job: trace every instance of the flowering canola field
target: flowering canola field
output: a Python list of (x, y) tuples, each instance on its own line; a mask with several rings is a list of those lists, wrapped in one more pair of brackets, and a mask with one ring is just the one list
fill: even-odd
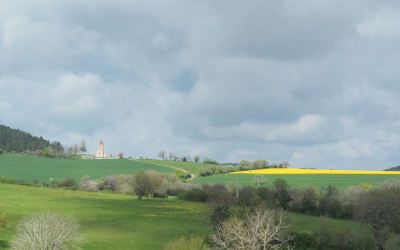
[(247, 174), (266, 175), (270, 174), (272, 175), (276, 174), (277, 175), (300, 175), (305, 174), (303, 175), (312, 174), (326, 174), (349, 175), (400, 175), (400, 171), (382, 171), (360, 170), (344, 170), (322, 169), (309, 169), (289, 168), (266, 168), (268, 169), (249, 170), (245, 171), (241, 171), (230, 173), (233, 174)]

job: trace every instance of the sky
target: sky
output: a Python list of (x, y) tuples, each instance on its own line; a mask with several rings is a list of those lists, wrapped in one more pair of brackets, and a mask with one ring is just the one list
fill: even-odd
[(165, 150), (180, 155), (208, 157), (224, 162), (234, 162), (244, 159), (267, 159), (271, 162), (289, 161), (292, 167), (307, 167), (349, 169), (382, 169), (400, 164), (400, 4), (393, 0), (374, 1), (370, 0), (256, 0), (250, 1), (228, 0), (211, 1), (175, 0), (162, 1), (110, 0), (15, 0), (0, 2), (0, 123), (70, 145), (86, 139), (90, 153), (94, 152), (100, 139), (104, 140), (108, 153), (123, 152), (127, 155), (157, 157), (159, 150)]

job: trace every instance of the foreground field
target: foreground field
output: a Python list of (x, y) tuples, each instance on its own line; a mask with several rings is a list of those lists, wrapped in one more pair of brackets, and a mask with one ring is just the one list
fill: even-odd
[(400, 175), (368, 175), (348, 174), (344, 175), (332, 174), (282, 174), (265, 175), (245, 174), (226, 174), (224, 175), (215, 175), (201, 178), (197, 178), (192, 182), (201, 184), (206, 183), (214, 184), (219, 183), (229, 185), (236, 185), (237, 183), (242, 186), (254, 186), (257, 184), (256, 177), (261, 179), (261, 184), (263, 185), (270, 186), (278, 178), (284, 179), (293, 187), (302, 187), (313, 186), (317, 188), (333, 185), (341, 189), (351, 186), (363, 184), (372, 185), (390, 180), (400, 180)]
[(0, 230), (0, 240), (9, 241), (14, 234), (16, 226), (22, 217), (40, 212), (52, 211), (75, 217), (81, 226), (81, 230), (85, 239), (82, 249), (162, 249), (165, 243), (184, 235), (196, 234), (205, 236), (211, 232), (208, 217), (208, 208), (205, 204), (186, 202), (174, 199), (162, 200), (147, 200), (139, 201), (130, 196), (110, 194), (91, 193), (43, 188), (37, 188), (14, 185), (0, 184), (0, 206), (7, 216), (9, 222), (6, 230)]
[[(50, 211), (72, 216), (77, 219), (81, 227), (81, 232), (85, 239), (82, 245), (82, 249), (162, 249), (166, 243), (182, 236), (195, 234), (202, 236), (208, 236), (212, 231), (209, 221), (210, 209), (206, 204), (182, 201), (171, 198), (164, 200), (144, 200), (140, 201), (130, 196), (100, 193), (92, 193), (22, 186), (18, 185), (0, 184), (0, 206), (8, 218), (8, 224), (6, 230), (0, 230), (0, 245), (6, 245), (15, 233), (17, 224), (26, 216), (37, 213)], [(323, 226), (333, 232), (337, 232), (352, 228), (365, 234), (369, 234), (367, 226), (349, 221), (315, 217), (295, 214), (289, 214), (290, 231), (309, 232), (318, 230)]]
[(98, 178), (110, 175), (121, 174), (130, 174), (141, 171), (153, 170), (161, 172), (174, 172), (174, 169), (153, 164), (150, 162), (126, 160), (78, 160), (54, 159), (24, 155), (9, 154), (0, 155), (0, 177), (8, 177), (18, 179), (16, 180), (47, 182), (51, 178), (56, 180), (60, 180), (71, 177), (79, 181), (84, 176), (89, 176), (92, 178)]

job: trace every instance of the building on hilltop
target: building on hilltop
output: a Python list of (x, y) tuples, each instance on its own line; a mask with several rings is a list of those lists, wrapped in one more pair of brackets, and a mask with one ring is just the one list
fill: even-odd
[(99, 146), (96, 153), (96, 158), (101, 159), (103, 159), (107, 157), (107, 156), (105, 152), (105, 146), (103, 140), (101, 140), (99, 144)]

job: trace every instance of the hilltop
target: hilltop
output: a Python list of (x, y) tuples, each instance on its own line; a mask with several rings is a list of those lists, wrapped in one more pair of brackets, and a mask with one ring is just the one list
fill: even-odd
[(40, 136), (41, 137), (34, 136), (29, 133), (23, 131), (18, 129), (14, 129), (4, 125), (0, 125), (0, 150), (8, 152), (16, 152), (20, 153), (22, 152), (31, 151), (42, 150), (52, 145), (62, 146), (59, 142), (55, 142), (51, 143), (47, 140)]

